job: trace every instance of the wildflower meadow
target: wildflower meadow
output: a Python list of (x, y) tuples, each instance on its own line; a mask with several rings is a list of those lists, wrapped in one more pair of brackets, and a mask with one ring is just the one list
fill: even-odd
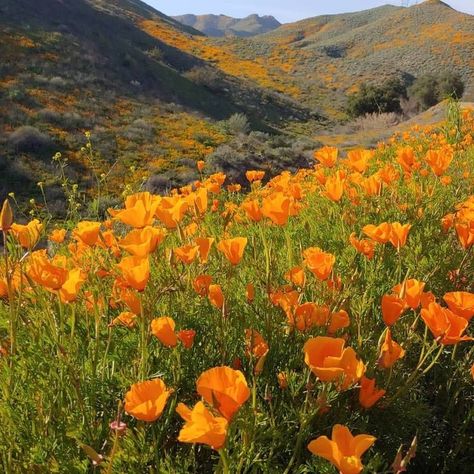
[[(449, 120), (429, 128), (415, 126), (370, 150), (357, 148), (345, 153), (328, 146), (314, 151), (315, 167), (272, 177), (259, 170), (247, 170), (247, 187), (227, 181), (224, 173), (208, 174), (205, 160), (195, 163), (202, 179), (162, 196), (129, 187), (122, 204), (101, 213), (101, 176), (97, 180), (96, 204), (83, 212), (76, 205), (73, 184), (64, 182), (70, 210), (61, 221), (47, 214), (47, 202), (25, 211), (12, 194), (3, 204), (0, 221), (3, 243), (0, 270), (0, 467), (4, 473), (343, 473), (470, 473), (474, 462), (474, 351), (471, 319), (474, 314), (474, 113), (451, 103)], [(55, 156), (60, 170), (64, 158)]]

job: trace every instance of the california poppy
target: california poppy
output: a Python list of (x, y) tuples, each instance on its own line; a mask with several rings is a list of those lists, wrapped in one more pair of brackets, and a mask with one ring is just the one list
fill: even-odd
[(383, 295), (381, 304), (382, 310), (382, 314), (383, 320), (387, 326), (393, 325), (405, 311), (406, 305), (405, 301), (396, 295)]
[(379, 243), (387, 243), (390, 239), (392, 235), (392, 229), (389, 223), (385, 222), (377, 226), (370, 224), (363, 227), (363, 232), (369, 237), (373, 240)]
[(191, 264), (195, 259), (198, 254), (199, 250), (200, 249), (198, 245), (190, 245), (189, 244), (173, 249), (174, 254), (178, 260), (185, 264)]
[(442, 307), (436, 303), (430, 303), (427, 308), (423, 308), (421, 311), (421, 317), (432, 333), (435, 338), (443, 345), (452, 345), (464, 341), (473, 340), (473, 338), (461, 334), (467, 329), (468, 321), (464, 318), (455, 314), (451, 310)]
[(197, 331), (190, 329), (187, 330), (180, 330), (177, 334), (178, 339), (182, 342), (183, 346), (187, 349), (191, 348), (193, 345), (196, 332)]
[(361, 386), (359, 392), (359, 403), (366, 409), (370, 408), (377, 403), (378, 400), (385, 395), (386, 391), (382, 389), (377, 389), (375, 379), (370, 379), (364, 376), (360, 380)]
[(392, 290), (397, 295), (405, 302), (407, 306), (413, 309), (417, 309), (420, 305), (422, 296), (424, 292), (425, 283), (415, 279), (408, 279), (402, 283), (395, 286)]
[(121, 270), (123, 278), (126, 284), (138, 291), (142, 291), (146, 288), (150, 275), (150, 266), (148, 258), (142, 258), (134, 256), (124, 257), (117, 266)]
[(212, 277), (209, 275), (201, 274), (196, 277), (193, 281), (193, 287), (196, 292), (199, 296), (203, 297), (207, 296), (209, 287), (212, 282)]
[(199, 256), (201, 263), (207, 263), (210, 250), (214, 241), (214, 238), (200, 237), (199, 237), (195, 239), (195, 242), (199, 249)]
[(261, 211), (263, 215), (271, 220), (275, 224), (281, 226), (285, 225), (287, 223), (290, 213), (290, 199), (281, 192), (276, 192), (267, 197), (263, 201)]
[(472, 293), (461, 291), (455, 292), (449, 292), (445, 294), (443, 298), (446, 303), (451, 311), (460, 316), (468, 321), (474, 316), (474, 294)]
[(396, 342), (392, 340), (391, 333), (390, 329), (386, 329), (385, 339), (381, 347), (380, 352), (378, 363), (380, 367), (385, 368), (389, 368), (393, 366), (395, 362), (405, 356), (405, 350)]
[(23, 248), (31, 250), (38, 242), (40, 238), (43, 227), (39, 220), (34, 219), (27, 224), (23, 225), (14, 223), (11, 226), (11, 231), (19, 243)]
[(164, 346), (168, 347), (172, 347), (176, 346), (178, 340), (174, 330), (175, 330), (175, 323), (173, 319), (165, 316), (163, 317), (156, 318), (151, 321), (151, 332)]
[(150, 422), (154, 421), (160, 417), (165, 407), (168, 398), (172, 391), (166, 388), (165, 384), (161, 379), (157, 378), (156, 379), (140, 382), (132, 385), (130, 390), (126, 393), (124, 407), (126, 412), (139, 420)]
[(182, 403), (179, 403), (176, 409), (177, 413), (186, 421), (177, 438), (180, 442), (191, 443), (199, 443), (209, 445), (212, 449), (219, 450), (225, 444), (228, 426), (228, 422), (226, 418), (214, 416), (206, 407), (203, 402), (198, 402), (192, 410)]
[(211, 368), (201, 374), (196, 383), (197, 391), (204, 399), (208, 403), (221, 413), (229, 421), (244, 403), (245, 403), (251, 394), (244, 376), (239, 370), (235, 370), (225, 366)]
[(128, 196), (125, 201), (125, 209), (117, 211), (109, 210), (112, 216), (117, 219), (126, 224), (136, 228), (142, 228), (147, 226), (151, 226), (154, 220), (154, 214), (160, 202), (161, 197), (152, 195), (148, 192), (143, 192)]
[(77, 225), (72, 234), (75, 239), (80, 241), (84, 244), (88, 246), (94, 246), (97, 242), (99, 238), (101, 223), (92, 221), (80, 221)]
[(338, 149), (334, 147), (326, 146), (314, 152), (314, 158), (322, 165), (329, 168), (333, 167), (336, 164), (338, 156)]
[(162, 242), (166, 235), (164, 229), (148, 226), (147, 227), (132, 230), (123, 238), (119, 241), (118, 245), (132, 255), (143, 258), (154, 252), (159, 244)]
[(221, 288), (220, 285), (214, 284), (210, 284), (208, 287), (208, 297), (211, 304), (217, 308), (221, 310), (223, 308), (224, 304), (224, 296)]
[(247, 244), (247, 237), (235, 237), (237, 238), (227, 239), (223, 240), (218, 243), (217, 247), (220, 252), (222, 252), (232, 265), (237, 265), (243, 257), (243, 253)]
[(324, 195), (333, 201), (337, 202), (342, 199), (344, 188), (344, 179), (342, 179), (339, 172), (334, 175), (328, 177), (325, 183), (325, 190)]
[(342, 425), (336, 424), (332, 430), (332, 440), (329, 439), (325, 436), (321, 436), (309, 443), (308, 448), (312, 453), (325, 459), (332, 463), (339, 470), (341, 474), (358, 474), (364, 469), (361, 461), (361, 457), (366, 450), (370, 448), (377, 438), (366, 434), (353, 436), (347, 427)]
[(326, 280), (332, 272), (333, 266), (335, 262), (335, 256), (329, 253), (327, 253), (316, 247), (312, 247), (307, 249), (303, 252), (304, 259), (305, 258), (304, 262), (307, 267), (315, 276), (321, 280)]
[(341, 338), (324, 337), (319, 336), (310, 339), (304, 344), (305, 362), (316, 376), (318, 376), (321, 381), (326, 382), (337, 382), (340, 389), (345, 390), (360, 379), (365, 371), (365, 367), (363, 363), (357, 359), (355, 351), (351, 348), (344, 348), (345, 340)]
[(355, 237), (355, 233), (351, 233), (349, 240), (350, 244), (357, 250), (357, 252), (361, 253), (366, 256), (369, 260), (373, 258), (375, 250), (376, 243), (372, 240), (366, 239), (360, 239), (360, 240)]
[(411, 224), (407, 224), (403, 225), (398, 222), (390, 223), (391, 228), (390, 237), (390, 241), (395, 248), (399, 249), (406, 244), (408, 233), (411, 227)]
[(268, 345), (259, 332), (255, 330), (251, 329), (245, 329), (246, 352), (247, 356), (253, 356), (259, 358), (263, 356), (267, 353), (269, 349)]
[(66, 229), (54, 229), (50, 234), (48, 239), (52, 242), (59, 244), (63, 242), (67, 233)]

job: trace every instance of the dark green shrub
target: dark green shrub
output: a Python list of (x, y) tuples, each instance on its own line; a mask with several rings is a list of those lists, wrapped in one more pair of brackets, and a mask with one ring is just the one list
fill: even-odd
[(350, 116), (356, 117), (368, 114), (376, 113), (380, 114), (393, 112), (397, 113), (401, 112), (400, 100), (406, 97), (406, 85), (399, 79), (392, 79), (380, 85), (363, 83), (359, 91), (349, 97), (347, 111)]

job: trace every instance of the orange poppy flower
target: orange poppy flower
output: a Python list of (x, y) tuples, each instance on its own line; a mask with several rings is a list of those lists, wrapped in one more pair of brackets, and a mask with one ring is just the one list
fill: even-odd
[(201, 374), (196, 383), (197, 391), (204, 399), (208, 403), (221, 413), (227, 420), (231, 420), (234, 415), (247, 400), (250, 396), (250, 392), (244, 375), (239, 371), (226, 366), (211, 368)]
[(245, 329), (246, 352), (247, 356), (253, 356), (257, 358), (261, 358), (267, 353), (269, 349), (268, 345), (259, 332), (255, 330), (249, 329)]
[(174, 254), (178, 260), (185, 264), (191, 264), (195, 259), (200, 249), (199, 245), (188, 245), (190, 244), (173, 249)]
[(259, 181), (262, 180), (265, 174), (265, 171), (251, 170), (245, 172), (246, 177), (249, 182)]
[(305, 362), (316, 376), (318, 376), (321, 381), (326, 382), (337, 382), (340, 389), (345, 390), (355, 383), (361, 378), (365, 371), (365, 367), (363, 363), (357, 359), (355, 351), (351, 348), (344, 348), (345, 340), (341, 338), (324, 337), (320, 336), (310, 339), (304, 344)]
[(397, 155), (396, 160), (401, 166), (406, 173), (411, 173), (412, 168), (415, 163), (414, 151), (412, 147), (407, 146), (397, 150)]
[(160, 202), (155, 211), (155, 216), (169, 229), (175, 229), (180, 221), (182, 220), (187, 210), (189, 205), (187, 200), (180, 196), (172, 196), (170, 197), (161, 198)]
[(59, 290), (59, 294), (60, 298), (63, 303), (70, 303), (75, 301), (80, 290), (83, 284), (86, 280), (86, 275), (80, 268), (76, 268), (69, 271), (68, 274), (67, 279)]
[(325, 167), (331, 168), (335, 165), (338, 157), (338, 149), (334, 147), (326, 146), (314, 152), (314, 158)]
[(120, 325), (124, 326), (128, 328), (132, 328), (135, 326), (137, 315), (131, 312), (121, 312), (118, 317), (114, 318), (110, 325), (111, 326), (116, 326)]
[(303, 252), (304, 259), (305, 257), (304, 263), (313, 274), (318, 278), (323, 281), (327, 279), (330, 275), (333, 269), (333, 266), (335, 262), (335, 256), (329, 253), (327, 253), (316, 247), (312, 247), (307, 249)]
[(208, 256), (212, 245), (214, 241), (214, 238), (209, 238), (199, 237), (194, 240), (196, 244), (199, 248), (199, 255), (201, 263), (207, 263), (208, 259)]
[(373, 240), (377, 242), (382, 244), (386, 243), (390, 240), (392, 232), (392, 226), (388, 223), (385, 222), (377, 226), (369, 224), (363, 227), (363, 232), (369, 237)]
[(387, 329), (384, 341), (381, 348), (378, 362), (379, 366), (383, 368), (389, 368), (393, 366), (395, 362), (405, 356), (405, 350), (396, 342), (392, 340), (391, 333), (390, 329)]
[(232, 265), (237, 265), (243, 257), (243, 253), (248, 241), (246, 237), (238, 237), (236, 238), (228, 239), (220, 241), (217, 247), (220, 252), (222, 252)]
[(268, 218), (275, 224), (281, 226), (285, 225), (287, 223), (290, 213), (290, 199), (281, 192), (276, 192), (267, 197), (263, 201), (262, 207), (261, 209), (262, 215)]
[(377, 403), (377, 401), (385, 395), (386, 391), (382, 389), (376, 389), (376, 383), (375, 379), (370, 379), (364, 376), (361, 379), (361, 386), (359, 392), (359, 402), (361, 406), (367, 409), (370, 408)]
[(177, 344), (177, 336), (175, 333), (175, 323), (173, 319), (169, 317), (161, 317), (151, 320), (151, 332), (164, 346), (169, 347), (175, 347)]
[(86, 221), (80, 221), (77, 225), (72, 234), (75, 239), (90, 247), (95, 245), (99, 238), (101, 224), (100, 222)]
[(154, 252), (159, 244), (162, 242), (166, 235), (164, 229), (147, 226), (146, 227), (133, 230), (118, 242), (119, 247), (123, 249), (132, 255), (143, 258)]
[(152, 422), (160, 417), (165, 407), (168, 398), (172, 391), (166, 388), (165, 384), (161, 379), (157, 378), (152, 380), (140, 382), (132, 385), (130, 390), (126, 393), (124, 407), (126, 412), (137, 419), (143, 421)]
[(374, 151), (370, 150), (362, 149), (352, 150), (347, 153), (347, 158), (346, 162), (348, 167), (357, 172), (362, 174), (366, 171), (368, 167), (370, 162), (374, 155)]
[(451, 163), (454, 157), (452, 150), (448, 149), (441, 150), (428, 150), (425, 156), (425, 159), (433, 171), (435, 175), (439, 177), (445, 172)]
[(397, 285), (391, 290), (395, 293), (402, 299), (403, 299), (407, 306), (413, 309), (417, 309), (420, 305), (422, 296), (424, 291), (425, 283), (414, 279), (409, 279), (402, 283)]
[(443, 345), (452, 345), (464, 341), (473, 340), (473, 338), (461, 334), (467, 329), (468, 321), (464, 318), (455, 314), (451, 310), (442, 307), (436, 303), (430, 303), (427, 308), (423, 308), (421, 311), (421, 317), (430, 330), (434, 337)]
[(193, 281), (193, 287), (197, 294), (203, 297), (207, 296), (209, 287), (212, 282), (212, 277), (209, 275), (201, 274), (203, 275), (198, 275)]
[(335, 333), (340, 329), (347, 328), (350, 324), (350, 319), (348, 314), (345, 310), (341, 310), (335, 313), (331, 313), (330, 318), (330, 322), (328, 328), (328, 333), (331, 335)]
[(277, 378), (279, 386), (282, 390), (288, 388), (288, 379), (287, 375), (283, 372), (281, 372), (277, 374)]
[(159, 204), (161, 197), (152, 195), (148, 192), (141, 192), (128, 196), (125, 201), (125, 209), (117, 211), (109, 210), (109, 212), (113, 217), (130, 226), (136, 228), (141, 228), (152, 225), (154, 220), (154, 215)]
[(305, 286), (306, 276), (303, 268), (299, 266), (293, 268), (285, 274), (285, 279), (290, 282), (294, 284), (296, 286), (302, 288)]
[(52, 242), (59, 244), (63, 242), (64, 242), (67, 233), (66, 229), (54, 229), (50, 234), (48, 239)]
[(411, 224), (407, 224), (403, 225), (398, 222), (390, 224), (391, 228), (390, 241), (394, 247), (398, 249), (406, 244), (408, 233), (411, 227)]
[(355, 237), (355, 233), (351, 233), (349, 240), (350, 244), (357, 250), (357, 252), (361, 253), (366, 256), (369, 260), (373, 258), (376, 244), (373, 240), (365, 239), (360, 239), (360, 240)]
[(333, 201), (337, 202), (342, 198), (344, 190), (344, 184), (345, 180), (341, 178), (340, 173), (341, 172), (337, 172), (334, 176), (329, 176), (326, 181), (325, 185), (325, 190), (324, 195)]
[[(469, 248), (474, 244), (474, 220), (467, 222), (459, 222), (454, 225), (457, 236), (459, 241), (463, 248), (467, 250)], [(13, 230), (13, 225), (12, 228)]]
[(399, 318), (403, 313), (405, 311), (406, 305), (405, 301), (396, 295), (383, 295), (381, 304), (382, 310), (382, 315), (384, 323), (388, 326), (392, 326)]
[(322, 457), (330, 462), (339, 470), (341, 474), (358, 474), (364, 469), (361, 460), (362, 455), (371, 447), (376, 440), (375, 437), (365, 434), (353, 436), (347, 427), (342, 425), (336, 424), (332, 430), (332, 439), (330, 440), (325, 436), (321, 436), (309, 443), (308, 448), (313, 454)]
[(198, 160), (196, 164), (198, 171), (202, 172), (205, 166), (205, 161), (202, 160)]
[(259, 222), (262, 218), (263, 216), (257, 200), (248, 200), (243, 203), (242, 206), (246, 214), (249, 219), (255, 222)]
[(449, 292), (445, 294), (443, 298), (452, 312), (468, 321), (474, 316), (474, 294), (472, 293), (461, 291), (455, 292)]
[[(201, 188), (190, 195), (191, 203), (194, 207), (196, 215), (203, 215), (207, 211), (208, 205), (208, 190), (205, 188)], [(180, 211), (184, 211), (184, 208), (180, 209)]]
[(210, 303), (218, 309), (222, 309), (224, 305), (224, 296), (221, 288), (220, 285), (214, 284), (210, 284), (208, 287), (208, 296)]
[(142, 291), (146, 288), (150, 275), (150, 266), (148, 258), (142, 258), (134, 256), (124, 257), (117, 266), (121, 270), (123, 278), (126, 284), (138, 291)]
[(119, 297), (121, 302), (125, 304), (130, 311), (137, 315), (141, 313), (141, 305), (140, 300), (136, 292), (128, 288), (121, 288)]
[[(293, 317), (290, 316), (290, 325), (295, 325), (299, 331), (305, 331), (310, 329), (315, 326), (323, 326), (327, 324), (330, 314), (328, 306), (319, 306), (312, 302), (307, 302), (296, 306)], [(291, 315), (291, 312), (287, 313)]]
[(206, 407), (203, 402), (198, 402), (192, 410), (182, 403), (179, 403), (176, 409), (177, 413), (186, 421), (178, 436), (178, 441), (186, 443), (197, 443), (209, 445), (213, 449), (218, 450), (224, 446), (226, 440), (228, 425), (228, 421), (222, 417), (216, 417)]
[(43, 227), (39, 220), (35, 219), (24, 225), (13, 223), (10, 228), (12, 233), (21, 246), (26, 249), (32, 249), (38, 242), (40, 238)]
[(195, 331), (191, 329), (187, 330), (180, 330), (177, 335), (178, 339), (182, 342), (183, 346), (187, 349), (191, 348), (193, 346), (194, 340), (196, 333), (196, 331)]
[(436, 298), (434, 294), (431, 292), (423, 292), (420, 299), (422, 309), (423, 308), (428, 308), (429, 304), (435, 302), (436, 302)]
[(59, 290), (65, 283), (68, 277), (68, 270), (62, 265), (54, 265), (48, 258), (45, 250), (41, 250), (32, 253), (29, 262), (27, 272), (29, 277), (35, 282), (45, 288), (52, 290)]

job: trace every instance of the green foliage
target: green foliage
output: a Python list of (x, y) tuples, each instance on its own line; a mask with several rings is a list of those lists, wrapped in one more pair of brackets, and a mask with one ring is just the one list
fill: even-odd
[(430, 74), (418, 77), (408, 89), (409, 96), (416, 100), (420, 108), (424, 110), (435, 105), (443, 100), (447, 98), (460, 99), (464, 92), (464, 83), (459, 74), (447, 72), (440, 75)]
[(377, 85), (364, 83), (361, 86), (359, 91), (349, 97), (347, 111), (350, 116), (357, 117), (369, 114), (376, 113), (380, 114), (394, 112), (401, 113), (400, 99), (406, 97), (406, 86), (401, 80), (394, 78), (381, 85)]

